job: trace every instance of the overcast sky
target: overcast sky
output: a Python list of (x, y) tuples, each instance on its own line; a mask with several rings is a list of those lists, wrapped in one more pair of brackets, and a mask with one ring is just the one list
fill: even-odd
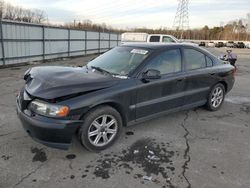
[[(89, 19), (96, 23), (105, 23), (114, 27), (122, 28), (129, 27), (145, 27), (149, 28), (168, 27), (172, 27), (178, 3), (178, 0), (124, 0), (120, 1), (116, 0), (4, 0), (7, 2), (26, 8), (34, 8), (44, 10), (48, 16), (50, 22), (58, 23), (69, 22), (73, 21), (74, 19), (79, 20)], [(202, 27), (207, 24), (209, 27), (216, 26), (220, 26), (221, 22), (227, 23), (229, 21), (240, 18), (245, 18), (247, 13), (250, 13), (250, 0), (190, 0), (189, 9), (189, 13), (190, 27), (193, 28)]]

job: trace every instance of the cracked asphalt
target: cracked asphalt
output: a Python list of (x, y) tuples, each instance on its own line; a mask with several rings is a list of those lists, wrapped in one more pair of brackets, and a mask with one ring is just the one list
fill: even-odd
[[(43, 64), (34, 63), (24, 66), (0, 69), (0, 179), (0, 187), (6, 188), (11, 187), (33, 187), (82, 187), (95, 188), (100, 187), (105, 188), (158, 187), (162, 188), (166, 187), (195, 188), (205, 187), (210, 188), (234, 188), (239, 187), (246, 188), (250, 187), (250, 49), (233, 49), (238, 53), (239, 59), (237, 63), (238, 69), (236, 75), (236, 82), (233, 89), (226, 97), (222, 108), (216, 112), (209, 112), (202, 108), (196, 108), (171, 114), (133, 126), (125, 128), (121, 136), (114, 146), (99, 153), (94, 153), (86, 151), (75, 138), (70, 149), (66, 151), (49, 148), (33, 141), (25, 132), (16, 116), (15, 105), (15, 97), (24, 83), (22, 79), (23, 74), (30, 66), (56, 65), (60, 64), (73, 66), (82, 65), (94, 57), (92, 56), (48, 62)], [(211, 48), (212, 53), (218, 55), (227, 50)]]

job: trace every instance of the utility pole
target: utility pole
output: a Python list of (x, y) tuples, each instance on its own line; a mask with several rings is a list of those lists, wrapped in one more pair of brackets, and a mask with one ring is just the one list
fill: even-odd
[(81, 22), (81, 20), (78, 20), (74, 19), (74, 29), (75, 27), (79, 27), (79, 26)]
[(181, 39), (183, 39), (183, 36), (184, 30), (189, 29), (189, 9), (188, 11), (189, 0), (177, 0), (179, 1), (176, 14), (174, 20), (173, 27), (176, 31), (181, 33), (180, 38)]
[(248, 13), (247, 16), (247, 26), (246, 37), (246, 41), (248, 41), (248, 36), (250, 33), (250, 13)]

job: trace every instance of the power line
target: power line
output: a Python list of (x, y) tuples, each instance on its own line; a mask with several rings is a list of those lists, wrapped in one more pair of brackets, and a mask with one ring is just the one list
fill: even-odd
[[(144, 2), (140, 9), (137, 8), (139, 8), (138, 3), (131, 4), (128, 8), (124, 2), (123, 4), (119, 3), (115, 3), (112, 5), (101, 8), (100, 11), (96, 8), (97, 9), (90, 9), (86, 11), (83, 11), (83, 14), (80, 15), (86, 18), (100, 22), (104, 22), (107, 20), (105, 19), (117, 20), (119, 21), (123, 17), (128, 15), (132, 12), (137, 12), (144, 11), (144, 12), (149, 9), (155, 8), (155, 9), (159, 8), (163, 6), (162, 3), (156, 3), (153, 5), (152, 6), (152, 2)], [(116, 15), (112, 12), (110, 12), (110, 9), (114, 9), (113, 8), (117, 10), (117, 13), (119, 9), (119, 14), (118, 16)], [(163, 5), (167, 5), (167, 2), (166, 4)]]

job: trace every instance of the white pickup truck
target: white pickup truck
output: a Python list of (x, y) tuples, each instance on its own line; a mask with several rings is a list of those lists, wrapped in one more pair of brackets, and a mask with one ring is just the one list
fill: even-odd
[(140, 33), (130, 32), (126, 32), (121, 35), (121, 43), (123, 44), (133, 42), (134, 44), (134, 42), (138, 43), (139, 42), (156, 43), (185, 43), (193, 45), (197, 45), (197, 46), (199, 45), (194, 43), (188, 42), (179, 41), (178, 39), (171, 35), (161, 34), (156, 34)]
[(155, 34), (139, 33), (125, 32), (127, 33), (123, 33), (121, 37), (121, 41), (122, 43), (126, 42), (145, 42), (152, 43), (150, 42), (156, 43), (167, 42), (174, 43), (178, 43), (179, 41), (178, 39), (171, 35), (159, 34)]

